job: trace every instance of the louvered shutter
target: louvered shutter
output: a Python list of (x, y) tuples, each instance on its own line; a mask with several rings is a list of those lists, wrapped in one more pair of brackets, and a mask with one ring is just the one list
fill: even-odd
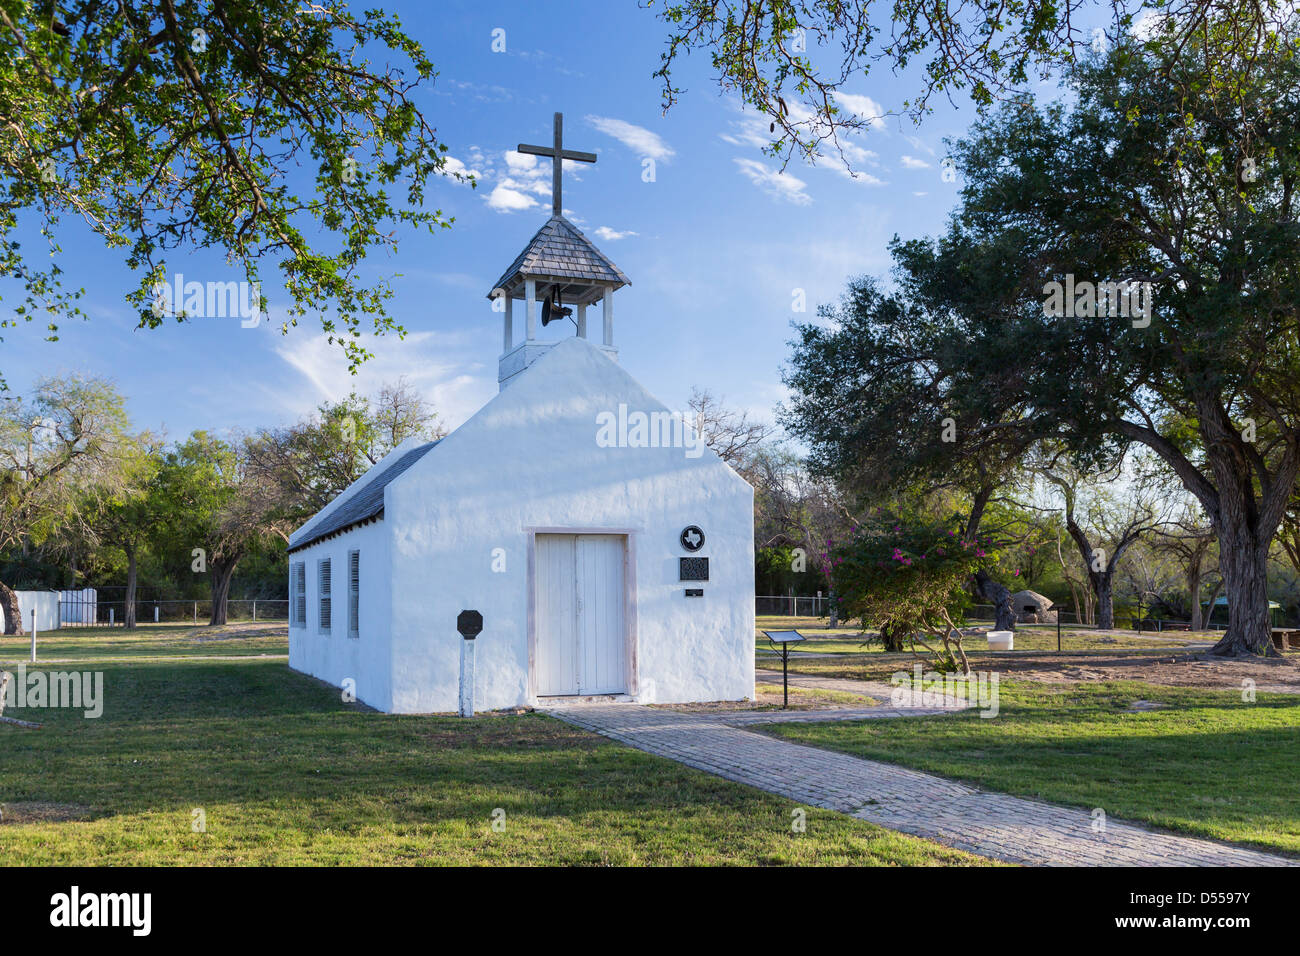
[(294, 614), (293, 621), (296, 626), (306, 627), (307, 602), (305, 575), (305, 562), (298, 562), (293, 566), (294, 608)]
[(331, 630), (332, 609), (331, 602), (331, 563), (329, 559), (325, 559), (318, 562), (319, 627), (320, 633), (328, 635)]
[(359, 551), (354, 550), (349, 552), (348, 616), (348, 636), (352, 638), (359, 638)]

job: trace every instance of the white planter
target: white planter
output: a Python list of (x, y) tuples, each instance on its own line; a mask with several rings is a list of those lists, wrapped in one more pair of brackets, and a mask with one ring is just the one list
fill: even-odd
[(1014, 632), (1010, 631), (1001, 631), (996, 630), (987, 632), (988, 650), (1014, 650)]

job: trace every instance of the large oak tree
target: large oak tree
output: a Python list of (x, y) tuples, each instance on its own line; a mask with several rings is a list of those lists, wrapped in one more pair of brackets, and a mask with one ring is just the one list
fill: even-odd
[[(1190, 50), (1162, 76), (1140, 49), (1123, 47), (1072, 72), (1074, 103), (1038, 109), (1029, 100), (1010, 104), (978, 123), (954, 152), (966, 178), (961, 208), (942, 238), (893, 244), (899, 283), (896, 294), (849, 301), (848, 321), (801, 328), (791, 379), (798, 392), (791, 425), (832, 461), (846, 462), (876, 439), (856, 426), (870, 415), (871, 379), (894, 381), (897, 390), (915, 389), (928, 407), (949, 407), (959, 429), (1005, 428), (1009, 441), (1051, 439), (1070, 449), (1084, 465), (1113, 466), (1134, 443), (1148, 447), (1198, 501), (1218, 536), (1230, 621), (1218, 654), (1271, 654), (1266, 577), (1269, 550), (1300, 471), (1300, 238), (1295, 207), (1300, 139), (1300, 85), (1293, 36), (1281, 36), (1244, 83), (1230, 93), (1197, 85), (1205, 67)], [(1152, 320), (1101, 314), (1051, 315), (1044, 305), (1047, 283), (1067, 278), (1153, 284)], [(898, 324), (898, 314), (913, 315), (929, 338), (924, 365), (861, 346), (858, 335)], [(945, 457), (938, 420), (924, 454)], [(815, 416), (800, 413), (818, 400), (830, 403)]]

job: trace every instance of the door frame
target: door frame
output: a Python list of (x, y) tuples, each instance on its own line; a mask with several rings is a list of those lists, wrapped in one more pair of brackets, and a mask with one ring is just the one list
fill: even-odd
[(538, 534), (620, 536), (624, 538), (624, 626), (626, 695), (635, 697), (638, 692), (636, 597), (636, 547), (637, 529), (598, 527), (559, 527), (543, 526), (525, 528), (527, 563), (526, 581), (527, 595), (527, 692), (529, 703), (535, 706), (538, 702), (536, 657), (537, 649), (536, 598), (536, 538)]

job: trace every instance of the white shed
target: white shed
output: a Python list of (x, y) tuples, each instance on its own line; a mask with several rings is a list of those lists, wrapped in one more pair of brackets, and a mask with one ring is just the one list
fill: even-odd
[[(481, 710), (535, 705), (549, 698), (608, 694), (647, 703), (752, 699), (754, 688), (753, 489), (701, 442), (682, 415), (672, 413), (619, 366), (613, 342), (612, 293), (628, 281), (569, 221), (554, 215), (492, 290), (495, 300), (506, 300), (499, 394), (454, 432), (436, 443), (405, 442), (290, 537), (290, 666), (354, 692), (358, 699), (387, 713), (446, 712), (458, 708), (460, 642), (455, 619), (464, 608), (481, 611), (485, 624), (476, 644), (475, 700)], [(572, 338), (537, 338), (537, 303), (550, 300), (553, 316), (567, 303), (580, 307)], [(601, 345), (586, 340), (585, 306), (600, 300), (605, 305)], [(514, 299), (524, 300), (525, 338), (514, 342), (512, 318)]]

